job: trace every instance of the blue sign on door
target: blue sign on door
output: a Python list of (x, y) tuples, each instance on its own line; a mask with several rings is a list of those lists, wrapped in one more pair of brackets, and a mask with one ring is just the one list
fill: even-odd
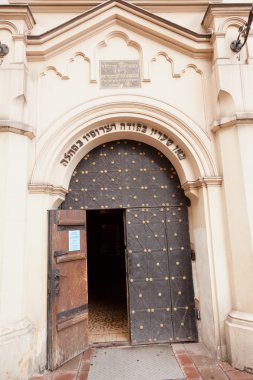
[(80, 250), (80, 230), (73, 230), (69, 231), (69, 251), (76, 251)]

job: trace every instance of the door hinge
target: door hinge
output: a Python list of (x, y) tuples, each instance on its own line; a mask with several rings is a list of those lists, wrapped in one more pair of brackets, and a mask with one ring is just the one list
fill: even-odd
[(195, 309), (196, 320), (201, 320), (201, 314), (199, 309)]
[(53, 269), (49, 275), (48, 273), (48, 294), (53, 294), (51, 295), (55, 296), (59, 294), (59, 281), (60, 273), (59, 269)]
[(196, 257), (195, 250), (191, 249), (190, 254), (191, 252), (191, 259), (192, 261), (196, 261)]
[(51, 275), (49, 272), (48, 276), (48, 280), (47, 289), (48, 294), (51, 294)]
[(58, 258), (57, 257), (68, 255), (67, 254), (67, 252), (63, 251), (54, 251), (54, 257)]

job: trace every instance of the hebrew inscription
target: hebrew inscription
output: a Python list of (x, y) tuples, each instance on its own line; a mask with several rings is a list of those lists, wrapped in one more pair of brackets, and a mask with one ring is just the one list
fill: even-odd
[(139, 61), (135, 60), (107, 60), (103, 61), (100, 61), (100, 88), (128, 88), (139, 87), (141, 86), (140, 77)]
[(69, 163), (74, 155), (78, 152), (81, 147), (85, 144), (99, 136), (113, 132), (118, 131), (133, 131), (139, 133), (148, 135), (153, 137), (162, 142), (176, 155), (179, 160), (182, 160), (186, 158), (186, 156), (182, 149), (169, 137), (164, 133), (155, 128), (152, 128), (141, 123), (131, 122), (119, 122), (115, 123), (110, 123), (96, 128), (91, 130), (85, 134), (72, 144), (69, 149), (64, 155), (60, 163), (61, 164), (66, 167)]

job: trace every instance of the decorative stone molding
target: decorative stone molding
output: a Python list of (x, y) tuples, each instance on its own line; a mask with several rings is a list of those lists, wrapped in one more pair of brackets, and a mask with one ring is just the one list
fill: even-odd
[(253, 371), (253, 359), (252, 355), (253, 333), (253, 314), (234, 310), (232, 310), (228, 315), (225, 323), (226, 331), (226, 335), (228, 343), (228, 354), (229, 360), (234, 367), (247, 372), (252, 373)]
[(222, 128), (233, 127), (239, 125), (253, 125), (253, 112), (248, 112), (250, 113), (236, 113), (233, 115), (229, 117), (225, 117), (218, 120), (214, 122), (212, 127), (211, 130), (215, 133)]
[(46, 76), (48, 72), (54, 72), (56, 76), (57, 76), (62, 80), (68, 80), (69, 78), (69, 76), (60, 72), (56, 67), (52, 66), (47, 66), (44, 71), (39, 75), (42, 76)]
[(183, 184), (182, 187), (184, 190), (191, 189), (197, 189), (202, 187), (215, 186), (221, 186), (222, 182), (222, 177), (201, 177), (195, 181), (189, 181)]
[(50, 184), (42, 184), (36, 183), (38, 184), (32, 183), (31, 182), (28, 186), (29, 192), (35, 194), (42, 194), (57, 195), (61, 198), (64, 199), (66, 194), (67, 194), (68, 190), (62, 187), (57, 187)]
[[(151, 145), (165, 154), (175, 167), (182, 183), (202, 177), (215, 177), (220, 175), (210, 148), (210, 139), (203, 130), (184, 114), (167, 103), (161, 102), (154, 98), (135, 95), (117, 94), (104, 97), (100, 99), (96, 98), (81, 104), (66, 113), (47, 129), (38, 141), (36, 147), (37, 157), (30, 183), (50, 184), (67, 188), (71, 176), (78, 162), (91, 150), (102, 143), (117, 139), (133, 139)], [(137, 123), (144, 123), (151, 129), (148, 134), (130, 130), (113, 129), (107, 133), (99, 134), (95, 130), (109, 123), (122, 121), (129, 121)], [(153, 128), (159, 132), (164, 133), (174, 141), (186, 154), (187, 159), (179, 160), (171, 150), (163, 141), (159, 140), (159, 135), (151, 134)], [(65, 166), (66, 162), (60, 163), (71, 148), (77, 153), (69, 152), (72, 157), (69, 165)], [(86, 142), (87, 133), (94, 135), (94, 131), (97, 133), (94, 138), (89, 136)], [(71, 146), (78, 145), (81, 149)]]
[(13, 35), (17, 35), (19, 33), (18, 30), (18, 29), (15, 24), (9, 21), (5, 20), (2, 20), (1, 18), (0, 25), (0, 29), (6, 29), (10, 31)]
[(177, 50), (185, 52), (187, 55), (195, 57), (210, 57), (212, 53), (213, 49), (210, 43), (211, 33), (206, 33), (200, 34), (165, 19), (133, 4), (122, 0), (110, 0), (101, 4), (46, 32), (40, 35), (28, 35), (28, 41), (27, 56), (29, 61), (37, 61), (44, 60), (59, 51), (67, 49), (73, 42), (83, 41), (83, 39), (94, 33), (95, 29), (113, 22), (129, 24), (131, 28), (135, 27), (157, 38), (165, 43), (169, 43), (174, 46)]
[(238, 0), (238, 3), (217, 3), (209, 4), (209, 5), (203, 18), (202, 23), (203, 27), (207, 30), (211, 27), (213, 26), (214, 19), (217, 18), (223, 18), (227, 19), (229, 17), (248, 17), (249, 12), (251, 7), (251, 4), (241, 3)]
[(246, 323), (253, 328), (253, 315), (252, 313), (248, 313), (235, 310), (232, 310), (228, 315), (227, 320), (230, 322), (236, 322), (236, 324), (243, 325)]
[[(20, 20), (24, 21), (26, 27), (25, 29), (29, 31), (34, 27), (35, 23), (36, 23), (32, 13), (31, 10), (27, 4), (26, 6), (23, 2), (23, 4), (15, 5), (1, 5), (1, 19), (4, 20)], [(23, 34), (24, 34), (24, 30), (19, 30), (18, 33)]]
[(221, 33), (223, 32), (225, 36), (225, 34), (229, 27), (233, 26), (238, 28), (246, 24), (246, 21), (244, 20), (240, 17), (235, 16), (231, 16), (222, 23), (219, 27), (219, 32)]
[(199, 189), (204, 187), (206, 188), (210, 186), (221, 186), (222, 184), (223, 179), (224, 178), (216, 176), (218, 177), (201, 177), (195, 181), (191, 181), (185, 182), (182, 186), (182, 187), (185, 192), (186, 196), (190, 197), (193, 196), (197, 198), (198, 198), (198, 191)]
[[(208, 0), (166, 0), (166, 5), (173, 6), (179, 6), (177, 5), (184, 6), (184, 7), (189, 5), (193, 6), (198, 5), (204, 5), (208, 6), (209, 2)], [(134, 0), (130, 2), (132, 3), (139, 6), (164, 6), (164, 0)], [(47, 0), (28, 0), (29, 5), (38, 5), (45, 6), (52, 5), (52, 4), (56, 5), (56, 1), (54, 0), (51, 1)], [(83, 4), (83, 0), (61, 0), (58, 5), (60, 6), (65, 5), (72, 5)], [(85, 6), (94, 7), (100, 4), (101, 4), (102, 0), (86, 0)], [(10, 4), (18, 4), (22, 3), (22, 0), (10, 0)], [(216, 2), (222, 2), (222, 0), (216, 0)]]
[(12, 133), (26, 136), (32, 139), (36, 136), (34, 131), (32, 127), (24, 123), (15, 121), (13, 120), (0, 120), (0, 132), (10, 132)]

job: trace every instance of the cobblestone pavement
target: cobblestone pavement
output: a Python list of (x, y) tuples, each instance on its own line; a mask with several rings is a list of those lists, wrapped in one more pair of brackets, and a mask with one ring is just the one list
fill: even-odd
[[(189, 343), (185, 344), (176, 344), (168, 345), (168, 347), (172, 347), (172, 355), (177, 361), (176, 366), (181, 370), (178, 372), (168, 370), (168, 373), (166, 377), (155, 379), (158, 380), (184, 379), (191, 380), (253, 380), (253, 375), (246, 372), (240, 371), (235, 369), (225, 362), (219, 362), (211, 358), (208, 352), (201, 343)], [(92, 376), (93, 368), (91, 372), (90, 368), (93, 364), (97, 366), (101, 364), (93, 360), (98, 348), (90, 348), (85, 352), (67, 363), (55, 371), (53, 372), (46, 372), (43, 374), (34, 376), (29, 380), (89, 380), (89, 371)], [(127, 377), (128, 371), (127, 365), (126, 365), (123, 372), (117, 373), (109, 380), (121, 380), (125, 379), (129, 380), (133, 380), (133, 377)], [(102, 371), (100, 376), (96, 378), (92, 377), (91, 380), (105, 380), (105, 378)], [(109, 359), (108, 366), (113, 366), (114, 364)], [(147, 376), (145, 380), (153, 380), (153, 377)], [(175, 363), (171, 361), (171, 369), (175, 367)], [(154, 361), (153, 361), (151, 365), (160, 365)], [(171, 354), (169, 352), (168, 357), (168, 361)], [(105, 365), (104, 360), (102, 365)], [(181, 377), (174, 377), (179, 375)]]

